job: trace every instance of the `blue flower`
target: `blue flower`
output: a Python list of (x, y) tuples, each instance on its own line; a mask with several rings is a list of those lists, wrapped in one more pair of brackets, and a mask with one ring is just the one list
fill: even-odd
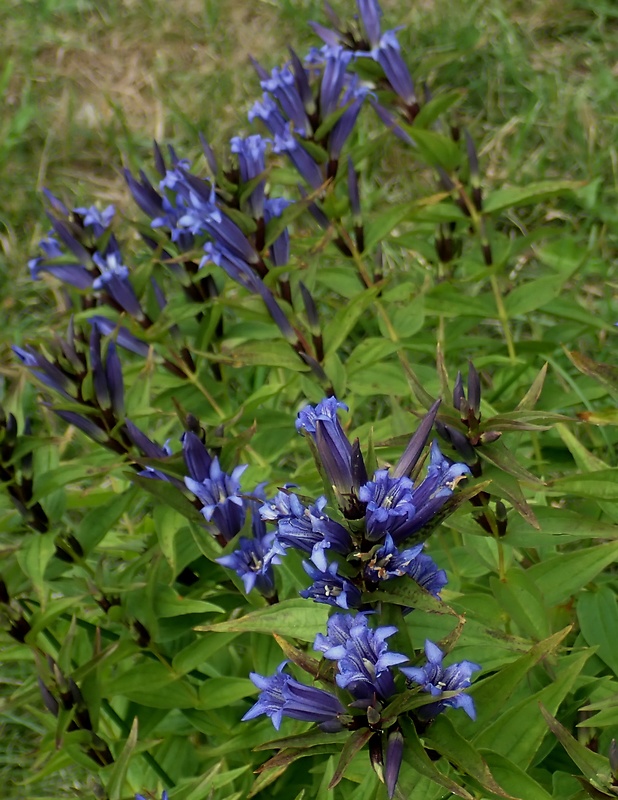
[(278, 668), (276, 673), (269, 677), (263, 676), (256, 673), (250, 673), (251, 680), (261, 690), (258, 700), (250, 710), (243, 716), (242, 722), (264, 714), (270, 718), (276, 730), (279, 730), (283, 716), (304, 721), (315, 722), (332, 730), (339, 729), (338, 718), (345, 713), (345, 709), (336, 696), (326, 691), (302, 684), (283, 672), (286, 660)]
[(367, 504), (366, 513), (366, 533), (369, 541), (379, 541), (388, 532), (395, 536), (399, 530), (408, 526), (415, 515), (416, 510), (413, 501), (413, 483), (408, 477), (391, 478), (387, 469), (376, 471), (373, 479), (360, 488), (359, 495), (361, 500)]
[(295, 132), (304, 138), (312, 132), (310, 123), (305, 110), (303, 99), (298, 90), (294, 74), (289, 67), (285, 66), (280, 69), (275, 67), (271, 72), (271, 76), (261, 81), (261, 87), (272, 95), (278, 101), (283, 112), (293, 124)]
[(221, 468), (217, 457), (213, 457), (208, 476), (200, 482), (191, 477), (185, 477), (185, 485), (199, 499), (203, 506), (201, 512), (207, 521), (212, 522), (226, 541), (230, 541), (243, 527), (246, 516), (246, 511), (244, 499), (240, 494), (240, 487), (239, 478), (248, 466), (246, 465), (236, 467), (231, 474), (225, 473)]
[[(136, 794), (135, 796), (135, 800), (148, 800), (144, 796), (140, 794)], [(164, 790), (161, 797), (161, 800), (168, 800), (168, 794), (166, 790)]]
[(367, 35), (369, 43), (372, 48), (376, 46), (380, 39), (381, 26), (380, 19), (382, 15), (382, 10), (376, 0), (358, 0), (358, 7), (361, 19)]
[(95, 237), (100, 237), (110, 226), (115, 213), (114, 205), (110, 205), (101, 212), (95, 205), (88, 207), (81, 207), (73, 209), (74, 213), (80, 215), (83, 226), (87, 228), (91, 228)]
[[(269, 141), (256, 134), (245, 138), (233, 137), (230, 142), (232, 152), (237, 154), (238, 158), (240, 177), (243, 184), (248, 183), (264, 173), (265, 169), (264, 154)], [(264, 191), (265, 181), (261, 180), (251, 193), (247, 200), (252, 216), (256, 219), (262, 218), (264, 213)]]
[(290, 124), (288, 121), (280, 132), (274, 134), (273, 152), (278, 153), (285, 153), (289, 158), (298, 172), (307, 182), (311, 186), (315, 189), (320, 188), (323, 182), (323, 176), (319, 166), (313, 158), (302, 146), (295, 137), (291, 129)]
[(325, 497), (321, 497), (311, 506), (306, 508), (293, 493), (280, 491), (273, 500), (264, 504), (260, 510), (262, 520), (277, 521), (277, 541), (285, 547), (291, 546), (311, 555), (311, 559), (321, 571), (326, 571), (327, 565), (325, 550), (330, 548), (343, 555), (350, 553), (352, 548), (352, 540), (347, 530), (341, 525), (322, 512), (327, 502)]
[(361, 614), (355, 616), (336, 614), (328, 620), (327, 637), (317, 636), (313, 649), (322, 650), (327, 658), (338, 661), (338, 674), (335, 679), (339, 686), (348, 690), (358, 700), (371, 700), (375, 695), (381, 700), (387, 700), (395, 691), (395, 684), (390, 667), (409, 661), (408, 657), (402, 654), (389, 652), (386, 639), (398, 631), (395, 626), (386, 626), (373, 629), (369, 627), (367, 615)]
[(416, 710), (417, 715), (424, 719), (432, 719), (448, 707), (463, 709), (471, 719), (477, 718), (473, 699), (462, 691), (471, 685), (471, 677), (472, 673), (481, 669), (480, 665), (467, 661), (463, 661), (444, 668), (442, 663), (444, 655), (438, 646), (427, 639), (424, 647), (427, 661), (424, 667), (400, 667), (403, 674), (411, 681), (421, 686), (422, 690), (438, 697), (444, 692), (460, 692), (455, 696), (423, 706)]
[(338, 45), (328, 46), (324, 50), (324, 67), (320, 89), (320, 114), (322, 119), (326, 119), (330, 114), (337, 110), (342, 90), (348, 77), (347, 68), (353, 58), (353, 53)]
[(358, 519), (364, 516), (365, 506), (359, 502), (359, 487), (366, 482), (366, 472), (358, 441), (350, 443), (337, 417), (337, 409), (342, 408), (347, 410), (347, 406), (333, 397), (322, 400), (316, 407), (308, 405), (299, 412), (296, 422), (296, 430), (308, 432), (314, 441), (326, 475), (337, 497), (337, 501), (344, 515), (350, 519)]
[[(290, 237), (287, 227), (270, 246), (269, 250), (270, 258), (275, 266), (284, 266), (289, 262), (290, 250)], [(267, 198), (264, 202), (264, 220), (267, 225), (272, 219), (280, 217), (285, 209), (293, 202), (283, 198)]]
[(416, 487), (408, 477), (391, 477), (387, 470), (377, 470), (373, 479), (360, 488), (359, 494), (361, 501), (366, 503), (366, 516), (367, 538), (371, 541), (379, 541), (387, 532), (391, 535), (395, 544), (399, 544), (429, 523), (442, 508), (462, 478), (467, 477), (470, 473), (469, 467), (461, 463), (453, 463), (442, 455), (435, 440), (431, 446), (429, 466), (425, 477)]
[(400, 552), (394, 544), (390, 534), (386, 534), (384, 543), (374, 554), (365, 567), (364, 573), (367, 580), (377, 582), (407, 575), (412, 578), (421, 586), (436, 597), (448, 582), (445, 571), (439, 569), (431, 557), (422, 553), (424, 544), (420, 544), (414, 547), (406, 549)]
[(144, 315), (134, 290), (129, 281), (129, 270), (122, 262), (121, 255), (113, 235), (109, 241), (108, 246), (103, 253), (97, 252), (93, 255), (92, 259), (100, 271), (100, 275), (93, 281), (92, 288), (97, 291), (106, 291), (118, 305), (123, 310), (138, 320), (143, 319)]
[(372, 49), (371, 57), (380, 64), (392, 88), (408, 107), (415, 104), (417, 100), (413, 82), (408, 68), (401, 55), (401, 50), (394, 29), (383, 33), (377, 46)]
[(304, 569), (314, 582), (309, 589), (300, 591), (300, 595), (305, 598), (346, 609), (359, 607), (361, 603), (361, 590), (345, 578), (338, 575), (338, 565), (334, 562), (328, 565), (327, 569), (323, 571), (308, 562), (303, 562)]
[(255, 587), (264, 597), (272, 597), (275, 593), (274, 573), (271, 565), (282, 563), (278, 556), (286, 554), (284, 549), (278, 544), (274, 532), (259, 538), (250, 539), (242, 536), (238, 542), (240, 547), (231, 554), (215, 559), (221, 565), (234, 570), (242, 580), (247, 594)]

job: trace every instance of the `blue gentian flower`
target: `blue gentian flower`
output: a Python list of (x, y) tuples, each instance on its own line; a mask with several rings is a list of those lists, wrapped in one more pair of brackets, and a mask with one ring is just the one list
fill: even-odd
[(149, 350), (149, 345), (142, 340), (136, 337), (125, 327), (120, 325), (112, 319), (101, 315), (92, 315), (85, 320), (92, 326), (97, 328), (102, 335), (108, 336), (112, 336), (117, 344), (125, 349), (138, 355), (144, 357), (148, 356)]
[(325, 47), (324, 67), (320, 89), (320, 118), (325, 119), (339, 107), (340, 96), (348, 76), (347, 69), (353, 58), (353, 53), (338, 45)]
[(376, 0), (358, 0), (358, 7), (361, 20), (369, 41), (371, 48), (375, 47), (379, 43), (381, 32), (381, 24), (380, 19), (382, 15), (382, 10)]
[(328, 565), (327, 569), (323, 571), (308, 562), (303, 562), (304, 569), (314, 582), (309, 589), (300, 591), (300, 595), (305, 598), (310, 598), (317, 602), (337, 606), (344, 609), (357, 608), (361, 605), (361, 591), (353, 584), (342, 576), (338, 575), (338, 565), (334, 562)]
[(122, 258), (116, 242), (112, 235), (105, 252), (95, 252), (92, 259), (100, 271), (100, 275), (93, 281), (92, 288), (96, 291), (106, 291), (119, 306), (131, 316), (139, 320), (144, 318), (143, 312), (134, 290), (129, 280), (129, 270), (122, 262)]
[(256, 101), (248, 113), (248, 119), (252, 122), (257, 118), (262, 120), (272, 135), (283, 135), (286, 129), (287, 123), (277, 104), (270, 95), (265, 93), (261, 100)]
[(310, 186), (317, 190), (322, 184), (324, 179), (320, 167), (309, 153), (302, 146), (295, 137), (288, 122), (280, 132), (274, 134), (273, 152), (279, 154), (283, 153), (287, 155), (302, 178), (304, 178)]
[(345, 656), (347, 642), (349, 641), (351, 634), (351, 628), (360, 625), (366, 626), (367, 622), (367, 617), (366, 612), (358, 612), (356, 616), (349, 614), (335, 613), (330, 616), (327, 622), (327, 635), (318, 633), (314, 642), (314, 650), (321, 651), (325, 657), (331, 660), (339, 660)]
[(203, 505), (201, 512), (207, 521), (212, 522), (226, 541), (230, 541), (243, 527), (246, 516), (246, 511), (244, 499), (240, 494), (240, 487), (239, 478), (248, 466), (246, 465), (236, 467), (230, 475), (222, 470), (217, 457), (214, 457), (210, 466), (209, 476), (202, 481), (198, 481), (188, 476), (184, 478), (186, 487), (194, 494)]
[(357, 700), (371, 700), (375, 695), (381, 700), (387, 700), (396, 690), (390, 667), (409, 661), (406, 655), (389, 652), (386, 639), (398, 631), (395, 626), (387, 626), (370, 629), (366, 615), (360, 614), (355, 616), (336, 614), (328, 620), (326, 637), (318, 635), (313, 648), (324, 651), (325, 657), (338, 662), (338, 674), (335, 679), (339, 686), (348, 690)]
[(390, 30), (383, 33), (377, 46), (372, 49), (370, 56), (380, 64), (392, 88), (408, 107), (415, 104), (417, 100), (413, 82), (408, 68), (401, 55), (401, 49), (394, 30)]
[(316, 722), (330, 731), (340, 729), (338, 718), (346, 712), (337, 697), (326, 691), (305, 685), (297, 681), (282, 671), (287, 663), (285, 660), (277, 669), (276, 673), (269, 677), (250, 672), (251, 681), (261, 690), (258, 700), (250, 710), (242, 717), (242, 722), (264, 714), (270, 718), (277, 731), (280, 727), (283, 716), (304, 721)]
[(263, 536), (250, 539), (242, 536), (237, 543), (241, 546), (231, 554), (215, 559), (219, 564), (235, 571), (242, 580), (247, 594), (255, 587), (264, 597), (272, 597), (275, 593), (274, 573), (272, 567), (281, 563), (279, 556), (284, 555), (286, 551), (278, 543), (274, 532)]
[(453, 463), (442, 455), (435, 440), (431, 446), (429, 466), (425, 478), (415, 487), (407, 477), (391, 477), (387, 470), (377, 470), (373, 479), (360, 488), (359, 495), (361, 500), (367, 504), (366, 518), (367, 538), (371, 541), (379, 541), (388, 531), (395, 544), (399, 544), (422, 528), (440, 511), (462, 478), (467, 477), (470, 473), (469, 467), (461, 463)]
[(350, 99), (344, 98), (343, 103), (351, 102), (349, 107), (345, 110), (340, 118), (334, 126), (328, 138), (328, 152), (330, 160), (337, 161), (340, 157), (343, 146), (353, 130), (355, 125), (364, 101), (368, 93), (367, 89), (363, 87), (359, 87), (350, 92)]
[(295, 132), (304, 138), (311, 134), (311, 125), (307, 116), (303, 100), (298, 90), (294, 74), (287, 65), (282, 68), (274, 68), (269, 77), (261, 81), (261, 87), (272, 95), (278, 102), (283, 112), (294, 127)]
[(181, 438), (185, 463), (189, 472), (189, 477), (195, 481), (201, 483), (210, 478), (210, 471), (213, 459), (205, 446), (197, 435), (192, 431), (186, 431)]
[(408, 477), (394, 478), (390, 477), (388, 469), (376, 471), (373, 480), (360, 487), (359, 494), (361, 500), (367, 504), (366, 513), (366, 533), (368, 541), (378, 541), (383, 538), (386, 532), (390, 532), (392, 536), (396, 536), (399, 530), (408, 526), (414, 517), (416, 511), (413, 501), (413, 483)]
[(422, 690), (438, 697), (444, 692), (460, 692), (455, 696), (420, 707), (415, 713), (423, 719), (432, 719), (448, 707), (463, 709), (471, 719), (477, 718), (473, 699), (462, 691), (471, 685), (471, 674), (481, 669), (480, 665), (467, 661), (463, 661), (449, 666), (445, 668), (442, 663), (444, 655), (438, 646), (427, 639), (424, 647), (427, 661), (424, 667), (399, 667), (403, 674), (411, 681), (421, 686)]
[(115, 209), (113, 205), (110, 205), (101, 212), (95, 205), (88, 207), (80, 207), (73, 209), (74, 213), (80, 215), (83, 226), (91, 229), (94, 236), (98, 238), (110, 227), (113, 218), (115, 214)]
[[(274, 266), (285, 266), (289, 262), (290, 250), (290, 238), (288, 229), (286, 228), (269, 247), (269, 254)], [(293, 202), (284, 198), (267, 198), (264, 202), (264, 218), (266, 225), (273, 219), (281, 216), (283, 212)]]
[(350, 535), (344, 527), (322, 512), (327, 502), (325, 497), (318, 498), (315, 504), (305, 507), (293, 493), (280, 491), (273, 500), (264, 504), (260, 510), (262, 520), (277, 521), (277, 541), (285, 547), (293, 547), (311, 555), (311, 559), (320, 570), (327, 571), (327, 564), (325, 551), (330, 548), (343, 555), (350, 553), (353, 545)]
[(308, 405), (299, 412), (296, 422), (296, 430), (309, 432), (315, 443), (318, 453), (328, 479), (337, 497), (337, 501), (346, 518), (357, 519), (364, 515), (365, 506), (359, 502), (359, 487), (366, 482), (366, 472), (357, 439), (354, 445), (350, 443), (337, 417), (337, 408), (343, 408), (347, 410), (347, 406), (333, 397), (325, 399), (315, 406)]
[[(232, 152), (237, 154), (241, 181), (245, 184), (255, 179), (265, 171), (265, 162), (264, 155), (269, 141), (256, 134), (245, 138), (233, 137), (230, 142)], [(257, 220), (262, 218), (264, 213), (264, 191), (265, 181), (261, 180), (248, 197), (248, 203), (252, 216)]]
[(69, 392), (71, 385), (70, 379), (54, 364), (42, 355), (36, 352), (32, 347), (28, 346), (23, 348), (16, 346), (11, 346), (13, 351), (24, 365), (29, 368), (38, 379), (47, 386), (60, 394), (65, 398), (71, 401), (75, 400)]

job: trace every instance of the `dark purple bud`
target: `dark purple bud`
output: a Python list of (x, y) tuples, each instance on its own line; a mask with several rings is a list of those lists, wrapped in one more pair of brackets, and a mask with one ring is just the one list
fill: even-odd
[(309, 25), (316, 34), (328, 45), (332, 47), (340, 46), (343, 37), (337, 32), (310, 20)]
[(309, 116), (316, 112), (315, 103), (311, 89), (309, 84), (309, 80), (307, 72), (298, 56), (293, 49), (288, 47), (291, 57), (292, 70), (296, 83), (297, 90), (302, 100), (305, 111)]
[(80, 430), (95, 441), (101, 443), (107, 443), (108, 437), (104, 430), (97, 425), (91, 420), (75, 412), (56, 409), (52, 409), (56, 415), (63, 419), (67, 424), (72, 425)]
[(109, 409), (111, 404), (106, 377), (102, 362), (101, 353), (101, 338), (99, 330), (96, 326), (92, 326), (90, 341), (90, 358), (94, 390), (97, 403), (101, 409)]
[(351, 158), (348, 156), (348, 191), (350, 203), (350, 207), (353, 215), (355, 224), (361, 224), (361, 209), (359, 188), (358, 179), (358, 174), (355, 169)]
[(453, 427), (447, 424), (441, 424), (439, 431), (443, 437), (448, 440), (457, 452), (467, 464), (474, 464), (478, 459), (476, 452), (465, 434)]
[(191, 478), (197, 482), (202, 483), (210, 477), (210, 471), (212, 463), (212, 458), (205, 446), (200, 439), (193, 431), (189, 430), (184, 433), (182, 437), (182, 442), (184, 459)]
[(329, 158), (333, 161), (337, 161), (340, 157), (343, 146), (353, 130), (363, 104), (365, 96), (363, 95), (354, 100), (344, 112), (333, 128), (329, 137), (328, 144), (328, 148)]
[(157, 444), (153, 442), (133, 423), (129, 419), (125, 419), (124, 424), (126, 432), (132, 442), (141, 452), (145, 457), (153, 459), (161, 459), (169, 456), (169, 451)]
[[(330, 221), (318, 205), (314, 203), (310, 203), (307, 208), (312, 216), (321, 228), (326, 229), (330, 227)], [(303, 199), (307, 198), (307, 193), (302, 185), (298, 184), (299, 191)]]
[(399, 478), (410, 475), (418, 461), (430, 435), (441, 401), (439, 398), (433, 404), (421, 422), (418, 428), (412, 437), (399, 461), (393, 470), (392, 475), (393, 478)]
[(149, 217), (154, 218), (161, 216), (164, 212), (162, 198), (159, 194), (153, 187), (144, 173), (140, 171), (141, 182), (134, 177), (127, 168), (123, 172), (127, 184), (135, 202), (142, 211)]
[(385, 758), (384, 779), (389, 799), (394, 796), (396, 786), (401, 766), (403, 755), (404, 740), (401, 731), (393, 731), (388, 737)]
[(46, 188), (43, 188), (43, 193), (50, 204), (53, 210), (60, 215), (69, 218), (70, 213), (67, 207), (54, 195)]
[(218, 171), (218, 166), (214, 152), (206, 139), (200, 131), (199, 137), (203, 152), (211, 171), (213, 175), (217, 175)]
[(474, 417), (478, 422), (480, 419), (480, 410), (481, 390), (479, 374), (470, 360), (469, 364), (468, 377), (468, 404), (470, 408), (474, 413)]
[(69, 249), (76, 257), (79, 263), (83, 265), (89, 264), (91, 259), (90, 254), (84, 246), (74, 238), (68, 225), (63, 221), (57, 219), (48, 213), (48, 217), (52, 225), (54, 231), (58, 237)]
[(300, 280), (299, 285), (309, 324), (312, 333), (317, 333), (320, 329), (320, 324), (318, 312), (313, 298), (309, 291), (303, 282)]
[(59, 712), (59, 704), (48, 688), (39, 677), (38, 680), (39, 687), (44, 704), (48, 711), (57, 717)]
[(167, 170), (166, 164), (160, 148), (156, 140), (153, 140), (153, 152), (155, 167), (157, 171), (161, 177), (165, 177)]
[(458, 371), (453, 392), (453, 405), (456, 410), (461, 413), (463, 418), (467, 419), (467, 412), (466, 410), (467, 406), (465, 392), (463, 386), (463, 379), (460, 371)]
[(351, 467), (354, 489), (358, 492), (360, 487), (367, 483), (368, 477), (366, 468), (360, 445), (359, 439), (357, 438), (352, 442), (351, 461)]
[(269, 79), (269, 73), (254, 57), (250, 55), (249, 59), (257, 74), (260, 80), (261, 81)]
[(89, 324), (98, 328), (101, 334), (108, 336), (113, 335), (117, 344), (125, 349), (138, 355), (144, 357), (148, 356), (149, 350), (149, 345), (132, 334), (123, 326), (118, 325), (115, 321), (101, 315), (93, 315), (87, 319)]
[(68, 391), (70, 387), (70, 382), (66, 375), (43, 356), (37, 353), (31, 347), (23, 348), (13, 346), (12, 349), (25, 366), (32, 370), (33, 374), (47, 386), (58, 392), (67, 399), (73, 400)]
[(326, 49), (326, 54), (320, 89), (320, 113), (323, 120), (337, 109), (339, 101), (346, 77), (347, 68), (353, 57), (352, 53), (339, 45)]
[(499, 431), (484, 431), (479, 437), (479, 443), (483, 445), (491, 444), (496, 441), (501, 437), (502, 433)]
[(117, 353), (115, 342), (110, 341), (108, 347), (105, 368), (105, 376), (110, 397), (112, 409), (118, 421), (124, 417), (124, 389), (121, 363)]

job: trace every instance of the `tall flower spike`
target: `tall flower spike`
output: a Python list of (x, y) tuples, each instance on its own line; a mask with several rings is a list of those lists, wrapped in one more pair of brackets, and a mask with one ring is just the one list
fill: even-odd
[(455, 696), (420, 707), (416, 712), (418, 716), (424, 719), (432, 719), (447, 708), (462, 708), (471, 719), (475, 720), (476, 714), (473, 698), (462, 691), (471, 685), (471, 675), (481, 669), (480, 665), (467, 661), (463, 661), (452, 665), (445, 668), (442, 664), (444, 655), (438, 646), (429, 640), (425, 640), (425, 652), (427, 661), (424, 667), (400, 667), (401, 672), (411, 681), (421, 686), (422, 690), (429, 693), (433, 696), (438, 697), (444, 692), (460, 692)]

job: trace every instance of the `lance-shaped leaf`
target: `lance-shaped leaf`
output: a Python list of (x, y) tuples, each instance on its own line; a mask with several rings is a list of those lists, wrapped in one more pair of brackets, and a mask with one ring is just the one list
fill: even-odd
[(345, 771), (354, 757), (375, 734), (372, 730), (365, 728), (361, 728), (353, 733), (347, 740), (342, 748), (340, 758), (328, 788), (331, 789), (338, 785), (342, 779)]
[(561, 743), (569, 755), (584, 775), (596, 785), (609, 790), (613, 783), (612, 772), (609, 761), (606, 757), (594, 752), (577, 741), (567, 729), (540, 703), (540, 710), (548, 726)]

